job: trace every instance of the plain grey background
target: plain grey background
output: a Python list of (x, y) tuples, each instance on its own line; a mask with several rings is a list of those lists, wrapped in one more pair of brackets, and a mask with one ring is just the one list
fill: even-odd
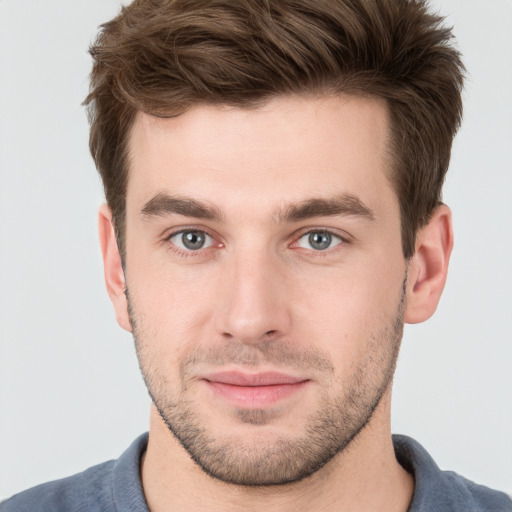
[[(88, 151), (88, 128), (81, 102), (86, 94), (90, 60), (86, 51), (98, 25), (118, 13), (119, 0), (0, 0), (0, 497), (6, 497), (31, 485), (79, 472), (89, 466), (118, 456), (139, 433), (147, 429), (149, 402), (138, 369), (130, 335), (118, 328), (104, 286), (96, 232), (96, 209), (102, 201), (101, 187)], [(437, 314), (425, 324), (407, 327), (395, 382), (393, 431), (413, 436), (428, 449), (442, 468), (451, 469), (487, 485), (512, 492), (512, 24), (511, 0), (437, 0), (431, 3), (452, 23), (469, 72), (465, 96), (465, 121), (455, 143), (444, 199), (453, 209), (456, 240), (447, 286)]]

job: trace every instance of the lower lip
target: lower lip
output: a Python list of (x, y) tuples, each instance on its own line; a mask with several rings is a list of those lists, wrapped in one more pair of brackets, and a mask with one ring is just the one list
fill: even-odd
[(303, 381), (295, 383), (257, 386), (240, 386), (222, 383), (218, 382), (206, 381), (211, 390), (226, 401), (234, 406), (251, 409), (263, 408), (271, 406), (282, 400), (291, 396), (302, 390), (308, 381)]

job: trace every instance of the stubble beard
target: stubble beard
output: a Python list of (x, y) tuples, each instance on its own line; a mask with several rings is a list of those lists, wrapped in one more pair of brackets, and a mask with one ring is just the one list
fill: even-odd
[[(180, 364), (181, 390), (169, 389), (168, 380), (159, 369), (157, 357), (150, 354), (151, 338), (141, 326), (128, 294), (129, 310), (139, 365), (150, 396), (164, 422), (195, 463), (210, 476), (227, 483), (245, 486), (271, 486), (289, 484), (309, 477), (322, 468), (334, 457), (344, 451), (369, 423), (384, 394), (391, 386), (403, 332), (405, 301), (405, 279), (395, 317), (386, 319), (381, 327), (366, 340), (365, 357), (348, 382), (336, 377), (331, 361), (318, 351), (300, 352), (274, 339), (253, 346), (235, 345), (191, 355)], [(323, 389), (318, 409), (308, 416), (302, 434), (295, 437), (276, 437), (271, 440), (263, 433), (242, 440), (238, 437), (223, 437), (203, 426), (200, 406), (187, 398), (187, 369), (199, 362), (218, 364), (233, 363), (249, 367), (265, 362), (288, 368), (314, 368), (331, 375), (329, 389)], [(275, 411), (262, 409), (251, 410), (237, 409), (236, 416), (241, 423), (264, 427), (271, 424)], [(333, 398), (328, 392), (335, 387), (340, 392)]]

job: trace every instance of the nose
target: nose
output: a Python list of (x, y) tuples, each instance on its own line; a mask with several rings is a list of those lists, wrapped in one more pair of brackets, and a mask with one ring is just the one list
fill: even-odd
[(224, 273), (225, 278), (219, 285), (219, 298), (216, 309), (216, 316), (217, 328), (224, 338), (229, 338), (245, 344), (254, 344), (274, 338), (281, 338), (289, 333), (291, 326), (291, 315), (287, 295), (285, 269), (282, 262), (275, 261), (270, 254), (256, 255), (252, 254), (238, 256), (226, 264), (230, 269)]

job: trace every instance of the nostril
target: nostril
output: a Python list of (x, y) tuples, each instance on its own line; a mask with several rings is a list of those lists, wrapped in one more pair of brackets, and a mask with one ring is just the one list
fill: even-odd
[(270, 336), (275, 334), (276, 332), (276, 330), (270, 330), (266, 332), (265, 335)]

